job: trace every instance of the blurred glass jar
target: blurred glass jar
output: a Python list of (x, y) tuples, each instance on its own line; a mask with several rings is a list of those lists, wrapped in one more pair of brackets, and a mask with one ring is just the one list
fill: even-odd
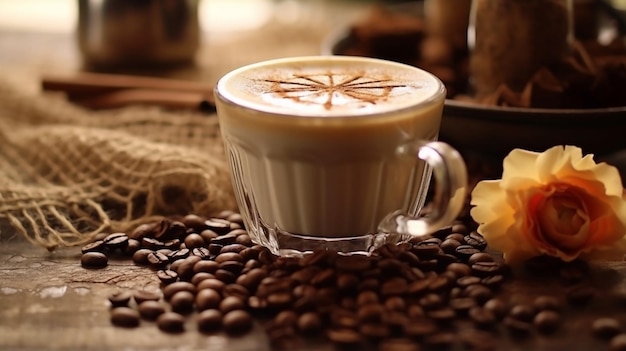
[(104, 69), (109, 68), (166, 66), (191, 62), (200, 44), (200, 29), (198, 17), (198, 4), (200, 0), (78, 0), (79, 10), (77, 33), (78, 46), (87, 67)]
[(470, 51), (470, 81), (475, 94), (479, 97), (490, 94), (504, 84), (515, 91), (521, 91), (533, 74), (541, 68), (557, 62), (570, 52), (573, 39), (572, 0), (473, 0), (468, 31), (468, 44)]
[(455, 50), (466, 50), (467, 46), (467, 33), (471, 3), (471, 0), (424, 0), (424, 11), (427, 29), (429, 34), (440, 38), (451, 44)]

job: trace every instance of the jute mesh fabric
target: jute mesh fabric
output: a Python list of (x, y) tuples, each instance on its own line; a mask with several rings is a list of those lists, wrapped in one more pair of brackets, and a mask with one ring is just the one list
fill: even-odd
[(0, 234), (19, 233), (33, 243), (51, 250), (60, 246), (72, 246), (86, 243), (99, 233), (129, 230), (140, 223), (169, 215), (191, 213), (210, 215), (220, 210), (236, 208), (224, 155), (216, 116), (190, 112), (166, 111), (157, 108), (137, 107), (103, 111), (89, 111), (76, 106), (55, 95), (21, 91), (8, 82), (0, 81), (0, 229)]

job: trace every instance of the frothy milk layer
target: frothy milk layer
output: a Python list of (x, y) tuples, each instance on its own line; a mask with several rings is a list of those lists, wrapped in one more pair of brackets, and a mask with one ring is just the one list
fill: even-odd
[(219, 81), (217, 89), (222, 98), (238, 105), (257, 110), (276, 114), (318, 117), (323, 116), (357, 116), (386, 113), (425, 103), (434, 99), (439, 99), (445, 91), (440, 81), (432, 75), (414, 67), (398, 63), (368, 58), (333, 56), (316, 56), (312, 57), (281, 59), (243, 67), (226, 75)]

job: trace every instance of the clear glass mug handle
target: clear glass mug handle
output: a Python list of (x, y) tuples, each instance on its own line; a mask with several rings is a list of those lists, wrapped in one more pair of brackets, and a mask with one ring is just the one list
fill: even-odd
[(430, 142), (417, 141), (401, 146), (398, 150), (399, 155), (414, 154), (418, 158), (424, 161), (431, 167), (435, 182), (435, 190), (431, 204), (432, 208), (427, 217), (414, 217), (401, 211), (397, 211), (388, 215), (379, 223), (378, 231), (385, 233), (394, 233), (402, 235), (420, 236), (432, 233), (452, 223), (463, 208), (467, 194), (467, 170), (463, 159), (456, 149), (445, 143), (436, 141)]

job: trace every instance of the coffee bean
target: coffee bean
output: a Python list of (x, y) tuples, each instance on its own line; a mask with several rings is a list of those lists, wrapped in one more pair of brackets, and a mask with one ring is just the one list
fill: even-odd
[(187, 235), (184, 239), (185, 247), (191, 250), (192, 249), (202, 247), (205, 245), (205, 241), (203, 237), (200, 235), (196, 233), (192, 233)]
[(612, 351), (626, 351), (626, 334), (621, 334), (614, 336), (611, 340), (609, 346), (609, 350)]
[(480, 277), (470, 276), (465, 276), (457, 279), (456, 283), (459, 287), (463, 287), (464, 288), (473, 285), (481, 283), (481, 279)]
[(481, 251), (485, 250), (487, 246), (487, 242), (482, 235), (474, 231), (468, 235), (464, 237), (464, 239), (465, 243)]
[(336, 344), (341, 345), (354, 345), (358, 344), (362, 341), (359, 333), (352, 329), (344, 328), (339, 329), (332, 329), (327, 331), (327, 336), (330, 341)]
[(237, 278), (236, 274), (228, 270), (222, 269), (218, 269), (214, 274), (216, 278), (222, 281), (227, 284), (235, 282)]
[(486, 308), (482, 307), (474, 307), (469, 310), (468, 315), (477, 327), (482, 328), (489, 328), (493, 326), (497, 321), (496, 315), (490, 310)]
[(221, 251), (224, 246), (224, 245), (217, 244), (215, 243), (211, 243), (210, 245), (209, 243), (207, 250), (208, 250), (210, 254), (217, 256)]
[(492, 276), (503, 272), (503, 267), (500, 263), (492, 261), (480, 261), (471, 265), (472, 271), (475, 276), (483, 277)]
[(427, 316), (431, 318), (433, 320), (439, 323), (448, 323), (452, 321), (456, 317), (456, 313), (454, 309), (447, 307), (441, 307), (427, 312)]
[(357, 296), (357, 305), (360, 306), (379, 302), (378, 294), (372, 291), (362, 291), (364, 292), (360, 292)]
[(227, 253), (231, 252), (235, 253), (239, 253), (244, 250), (248, 248), (247, 246), (239, 243), (234, 243), (236, 244), (232, 244), (226, 245), (221, 248), (219, 253)]
[(434, 292), (440, 292), (445, 290), (449, 290), (452, 286), (453, 283), (452, 280), (447, 277), (443, 275), (440, 275), (430, 280), (429, 283), (428, 287), (429, 291)]
[[(194, 267), (196, 263), (202, 260), (199, 256), (192, 255), (184, 259), (174, 262), (179, 264), (176, 271), (179, 276), (179, 280), (188, 281), (193, 277), (194, 271)], [(171, 265), (169, 269), (172, 269)]]
[(103, 240), (97, 240), (87, 244), (81, 248), (81, 253), (84, 254), (88, 252), (103, 252), (106, 248), (106, 247)]
[(423, 241), (418, 244), (413, 246), (411, 250), (414, 254), (422, 260), (428, 260), (433, 258), (441, 252), (443, 252), (438, 243), (432, 242)]
[(512, 336), (520, 337), (524, 337), (529, 335), (532, 329), (532, 325), (530, 323), (508, 316), (503, 319), (504, 326), (508, 329)]
[(167, 229), (168, 230), (163, 231), (161, 235), (156, 238), (163, 240), (177, 240), (183, 238), (189, 228), (181, 221), (172, 221)]
[(453, 273), (456, 277), (456, 279), (463, 277), (468, 276), (472, 273), (471, 267), (468, 265), (464, 263), (452, 263), (447, 266), (447, 271), (449, 271)]
[(213, 331), (219, 329), (222, 324), (223, 315), (219, 310), (215, 309), (207, 309), (200, 312), (197, 317), (196, 322), (197, 320), (198, 329), (203, 332)]
[(243, 217), (241, 214), (237, 213), (233, 213), (224, 219), (232, 223), (237, 223), (243, 225), (244, 223)]
[[(230, 233), (218, 236), (218, 237), (211, 240), (211, 244), (216, 244), (224, 246), (237, 243), (237, 240), (238, 234), (234, 232), (230, 232)], [(265, 251), (268, 252), (269, 254), (269, 251)]]
[(195, 214), (188, 214), (182, 218), (182, 223), (183, 223), (185, 227), (193, 229), (197, 231), (203, 230), (204, 226), (204, 222), (206, 219), (202, 217)]
[[(417, 266), (420, 262), (421, 261), (419, 257), (413, 253), (409, 251), (403, 251), (399, 253), (398, 258), (409, 265), (410, 266)], [(408, 268), (404, 265), (403, 266), (403, 270), (404, 269)]]
[(200, 291), (206, 289), (211, 289), (216, 291), (220, 294), (222, 292), (226, 284), (218, 279), (207, 279), (200, 281), (197, 285), (197, 290)]
[(169, 262), (169, 258), (165, 254), (158, 252), (152, 252), (148, 254), (146, 258), (148, 263), (151, 268), (156, 269), (161, 269), (165, 267)]
[[(268, 307), (277, 308), (284, 308), (288, 307), (290, 303), (292, 303), (293, 299), (292, 294), (288, 292), (276, 292), (268, 295), (266, 299)], [(320, 299), (320, 297), (317, 298)]]
[(409, 339), (399, 338), (394, 338), (392, 339), (387, 339), (382, 341), (379, 346), (379, 351), (420, 351), (420, 345), (414, 341)]
[(553, 296), (542, 295), (535, 298), (533, 305), (536, 309), (541, 310), (545, 310), (560, 311), (562, 308), (562, 304), (561, 300)]
[(222, 300), (220, 293), (212, 289), (208, 289), (199, 290), (195, 298), (196, 308), (200, 311), (210, 309), (214, 309), (218, 308)]
[(426, 310), (431, 310), (436, 309), (443, 306), (443, 299), (439, 294), (429, 293), (423, 297), (418, 300), (418, 303)]
[(173, 311), (182, 314), (186, 314), (191, 312), (193, 308), (195, 297), (191, 292), (187, 291), (178, 291), (170, 298), (169, 302)]
[(112, 308), (119, 307), (128, 307), (128, 305), (132, 296), (130, 293), (126, 292), (118, 292), (109, 296), (108, 299), (110, 303)]
[[(466, 234), (461, 233), (457, 232), (453, 232), (445, 237), (444, 240), (452, 240), (456, 241), (460, 243), (464, 243), (464, 238)], [(443, 246), (443, 241), (442, 244)]]
[(469, 257), (468, 262), (469, 266), (479, 262), (494, 262), (494, 258), (488, 253), (484, 252), (478, 252)]
[(214, 256), (213, 254), (208, 248), (204, 247), (196, 247), (191, 249), (190, 255), (199, 257), (202, 260), (208, 260), (213, 258)]
[(157, 327), (162, 331), (170, 333), (180, 333), (184, 331), (185, 318), (181, 314), (174, 312), (166, 312), (160, 315), (159, 315), (156, 321)]
[(224, 297), (233, 296), (237, 297), (244, 301), (246, 301), (250, 295), (250, 293), (248, 289), (241, 285), (237, 284), (229, 284), (224, 287), (222, 293)]
[(143, 302), (138, 305), (138, 311), (142, 318), (149, 320), (156, 320), (156, 318), (165, 312), (165, 308), (161, 302), (148, 300)]
[(190, 254), (190, 250), (185, 248), (186, 249), (181, 249), (173, 251), (170, 255), (168, 255), (170, 262), (175, 262), (175, 261), (187, 258)]
[(260, 268), (255, 268), (242, 275), (240, 275), (235, 282), (245, 287), (249, 290), (256, 290), (256, 288), (259, 284), (267, 275), (267, 270)]
[(180, 291), (187, 291), (193, 294), (197, 293), (197, 288), (189, 282), (183, 281), (179, 281), (165, 286), (162, 290), (165, 300), (169, 301), (173, 295)]
[(604, 318), (599, 318), (593, 321), (592, 326), (592, 331), (593, 335), (599, 338), (607, 339), (611, 338), (615, 336), (621, 332), (621, 327), (620, 323), (617, 319), (613, 318), (603, 317)]
[(501, 318), (505, 316), (508, 312), (508, 310), (507, 306), (505, 302), (498, 298), (494, 298), (485, 302), (483, 306), (486, 309), (492, 312), (497, 318)]
[(156, 225), (153, 223), (146, 223), (138, 226), (130, 233), (129, 237), (137, 240), (141, 240), (144, 237), (149, 236), (153, 236), (155, 231)]
[(359, 321), (357, 317), (355, 312), (351, 310), (341, 309), (333, 309), (330, 313), (330, 323), (333, 328), (348, 328), (353, 329), (358, 327)]
[(547, 334), (553, 332), (559, 326), (561, 321), (561, 317), (559, 313), (553, 310), (543, 310), (536, 314), (533, 322), (537, 330), (542, 333)]
[(374, 340), (382, 340), (387, 338), (391, 335), (391, 331), (389, 326), (385, 324), (381, 323), (366, 323), (360, 325), (358, 329), (360, 334), (369, 339)]
[(500, 274), (495, 274), (497, 275), (488, 276), (482, 279), (481, 282), (482, 284), (491, 289), (497, 289), (501, 286), (504, 281), (504, 276)]
[(117, 307), (111, 310), (110, 319), (112, 324), (116, 326), (130, 328), (137, 327), (140, 321), (140, 317), (139, 313), (135, 310), (131, 308), (127, 307)]
[(380, 289), (381, 296), (389, 296), (400, 295), (405, 294), (408, 290), (408, 286), (407, 281), (403, 278), (392, 278), (383, 283)]
[(227, 233), (231, 230), (230, 226), (230, 222), (228, 220), (217, 218), (212, 218), (210, 219), (209, 219), (204, 222), (205, 228), (206, 228), (215, 232), (221, 235)]
[(157, 250), (163, 248), (165, 248), (165, 244), (161, 241), (154, 238), (146, 237), (145, 237), (141, 239), (141, 246), (152, 250)]
[(522, 321), (527, 322), (532, 321), (535, 316), (535, 309), (531, 305), (525, 304), (517, 304), (512, 307), (509, 312), (509, 316)]
[(461, 342), (464, 350), (489, 351), (495, 351), (497, 347), (496, 339), (494, 337), (491, 333), (478, 330), (468, 329), (461, 332), (460, 336)]
[(462, 244), (458, 241), (453, 239), (447, 239), (442, 242), (440, 246), (442, 250), (446, 253), (450, 254), (454, 254), (456, 251), (457, 247), (458, 247)]
[(199, 234), (203, 239), (205, 242), (206, 243), (210, 243), (211, 241), (219, 236), (217, 233), (212, 230), (208, 229), (202, 229), (204, 230), (197, 229), (200, 230), (199, 233)]
[(384, 303), (385, 308), (392, 311), (405, 311), (407, 306), (406, 301), (401, 297), (397, 296), (394, 296), (387, 298)]
[(375, 303), (371, 303), (369, 304), (361, 305), (357, 311), (357, 315), (358, 319), (362, 322), (380, 322), (385, 310), (383, 306), (379, 304)]
[[(215, 279), (215, 277), (213, 274), (205, 272), (201, 272), (194, 274), (190, 280), (190, 282), (194, 285), (198, 286), (201, 281), (208, 279)], [(206, 261), (201, 261), (204, 262)]]
[(336, 277), (335, 271), (333, 268), (329, 268), (319, 272), (311, 279), (310, 283), (316, 286), (322, 286), (330, 284), (334, 282)]
[(108, 257), (104, 253), (98, 252), (87, 252), (81, 255), (81, 265), (85, 268), (95, 269), (107, 267), (108, 263)]
[(123, 249), (123, 253), (128, 256), (132, 256), (137, 250), (141, 249), (141, 242), (135, 239), (128, 239), (127, 245)]
[(480, 250), (470, 245), (459, 245), (455, 250), (455, 255), (461, 259), (465, 261), (467, 261), (473, 254), (481, 252), (480, 251)]
[(240, 298), (233, 296), (230, 296), (226, 297), (221, 301), (219, 305), (219, 309), (222, 313), (226, 314), (231, 311), (240, 310), (245, 308), (245, 305), (241, 298)]
[[(390, 257), (388, 258), (384, 258), (378, 261), (377, 266), (382, 272), (387, 273), (395, 273), (404, 269), (407, 269), (406, 265), (398, 259), (394, 257)], [(376, 275), (375, 273), (374, 276)]]
[(380, 282), (378, 278), (372, 278), (369, 278), (361, 280), (359, 284), (357, 286), (357, 291), (362, 292), (360, 291), (374, 290), (378, 290), (380, 285)]
[(482, 304), (493, 297), (493, 293), (490, 289), (483, 285), (479, 284), (475, 284), (466, 287), (464, 291), (465, 291), (466, 296), (473, 298), (478, 302)]
[(433, 321), (429, 319), (419, 317), (415, 318), (412, 320), (404, 326), (403, 331), (405, 335), (416, 338), (420, 338), (437, 333), (439, 330), (439, 326)]
[(295, 311), (291, 310), (285, 310), (280, 312), (273, 318), (272, 322), (273, 322), (275, 326), (282, 327), (294, 327), (297, 323), (299, 317), (297, 313)]
[(236, 261), (224, 261), (226, 262), (219, 263), (218, 270), (224, 270), (229, 272), (235, 275), (235, 280), (237, 277), (242, 271), (244, 267), (244, 264), (240, 262)]
[(468, 311), (472, 308), (476, 306), (476, 302), (474, 299), (470, 298), (454, 298), (449, 300), (449, 306), (460, 314), (467, 314)]
[(156, 274), (160, 281), (165, 285), (170, 284), (177, 281), (178, 277), (178, 275), (175, 271), (169, 270), (158, 270)]
[(234, 261), (238, 262), (243, 263), (244, 261), (243, 257), (238, 253), (234, 252), (226, 252), (220, 254), (215, 258), (215, 262), (220, 263), (222, 263), (228, 261)]
[(209, 260), (201, 260), (196, 262), (193, 266), (192, 270), (194, 274), (200, 273), (202, 272), (214, 274), (217, 270), (219, 268), (219, 264), (217, 262)]
[(112, 233), (104, 238), (103, 240), (104, 244), (108, 249), (112, 250), (119, 249), (123, 248), (127, 246), (129, 237), (124, 233)]
[(161, 293), (157, 291), (141, 290), (140, 290), (133, 293), (133, 297), (136, 303), (139, 304), (143, 303), (145, 301), (156, 301), (160, 300), (161, 296)]
[(322, 327), (322, 321), (320, 317), (317, 313), (313, 312), (306, 312), (298, 317), (297, 324), (298, 329), (305, 334), (310, 335), (318, 332)]
[(409, 284), (407, 292), (411, 295), (417, 296), (427, 292), (430, 284), (429, 280), (425, 279), (420, 279), (422, 280), (417, 280)]
[(248, 312), (238, 309), (240, 310), (233, 310), (229, 312), (224, 314), (222, 322), (225, 330), (230, 334), (238, 334), (246, 332), (251, 329), (253, 323), (252, 318)]
[(338, 289), (342, 291), (351, 291), (355, 290), (359, 283), (359, 278), (357, 275), (350, 273), (342, 273), (337, 276), (336, 283)]

